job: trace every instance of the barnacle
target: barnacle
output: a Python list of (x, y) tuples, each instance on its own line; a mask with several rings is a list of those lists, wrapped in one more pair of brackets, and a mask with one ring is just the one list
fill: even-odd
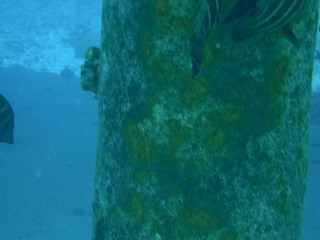
[(81, 73), (80, 84), (83, 90), (90, 91), (94, 93), (94, 96), (96, 96), (98, 87), (99, 77), (100, 56), (100, 49), (96, 47), (89, 47), (86, 52), (85, 55), (84, 63), (81, 67)]
[(219, 12), (221, 8), (221, 0), (198, 0), (194, 13), (193, 20), (192, 35), (190, 43), (191, 45), (192, 68), (194, 78), (200, 74), (200, 70), (202, 54), (202, 49), (205, 42), (208, 36), (212, 24), (218, 21)]

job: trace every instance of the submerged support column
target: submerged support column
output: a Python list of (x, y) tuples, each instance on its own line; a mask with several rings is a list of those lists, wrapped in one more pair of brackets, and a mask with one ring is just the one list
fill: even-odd
[[(273, 29), (268, 24), (267, 29), (259, 32), (250, 25), (250, 19), (245, 19), (245, 10), (259, 13), (259, 9), (246, 9), (241, 6), (233, 14), (230, 10), (236, 1), (221, 1), (201, 0), (163, 0), (104, 0), (102, 16), (101, 70), (97, 96), (99, 104), (99, 123), (95, 182), (93, 240), (201, 240), (300, 240), (302, 208), (305, 190), (306, 156), (308, 133), (308, 114), (310, 101), (313, 58), (315, 43), (318, 1), (308, 0), (299, 14), (286, 25)], [(288, 4), (296, 1), (284, 1)]]

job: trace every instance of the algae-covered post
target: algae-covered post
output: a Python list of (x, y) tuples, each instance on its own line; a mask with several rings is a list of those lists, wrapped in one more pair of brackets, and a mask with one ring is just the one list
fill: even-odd
[(299, 240), (301, 235), (301, 220), (307, 162), (306, 151), (308, 136), (308, 114), (310, 102), (313, 59), (315, 47), (318, 1), (314, 0), (226, 1), (222, 0), (125, 0), (103, 0), (100, 74), (97, 92), (99, 108), (99, 123), (95, 180), (93, 240), (196, 240), (200, 239), (221, 240)]

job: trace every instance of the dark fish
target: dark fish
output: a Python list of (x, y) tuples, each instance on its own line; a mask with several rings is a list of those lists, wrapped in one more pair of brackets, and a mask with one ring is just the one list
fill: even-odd
[[(274, 31), (279, 29), (285, 26), (301, 13), (304, 8), (305, 4), (307, 0), (257, 0), (254, 8), (250, 7), (249, 9), (243, 10), (241, 14), (238, 12), (239, 20), (235, 25), (232, 31), (231, 37), (234, 41), (238, 42), (255, 35), (259, 33), (266, 33)], [(240, 11), (241, 3), (245, 1), (239, 0), (235, 5), (235, 10), (230, 11), (230, 13)], [(227, 20), (234, 18), (235, 17), (227, 16)]]
[(199, 75), (201, 70), (201, 66), (202, 52), (203, 46), (207, 39), (209, 32), (211, 28), (212, 24), (218, 22), (218, 18), (221, 7), (221, 0), (198, 0), (194, 13), (193, 18), (192, 35), (190, 43), (191, 47), (192, 67), (193, 76), (195, 77)]
[(13, 110), (9, 103), (8, 102), (1, 93), (0, 95), (0, 142), (8, 143), (9, 144), (13, 144), (14, 140), (13, 136), (14, 124), (14, 115)]
[(237, 20), (249, 14), (254, 10), (258, 0), (238, 0), (231, 8), (224, 21), (224, 23), (226, 23)]

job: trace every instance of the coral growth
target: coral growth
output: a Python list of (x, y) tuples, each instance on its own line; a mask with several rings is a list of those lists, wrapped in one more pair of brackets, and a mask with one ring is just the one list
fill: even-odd
[(100, 56), (100, 49), (92, 46), (88, 48), (85, 54), (85, 58), (84, 63), (81, 67), (81, 75), (80, 84), (83, 90), (90, 91), (94, 93), (94, 96), (96, 96), (98, 87), (99, 77)]

